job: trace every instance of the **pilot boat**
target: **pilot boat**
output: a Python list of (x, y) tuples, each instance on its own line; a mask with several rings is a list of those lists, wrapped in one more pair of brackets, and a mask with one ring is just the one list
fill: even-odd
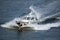
[[(31, 11), (29, 14), (22, 17), (17, 18), (17, 20), (15, 20), (15, 19), (0, 26), (4, 27), (8, 28), (6, 27), (11, 28), (14, 26), (15, 27), (16, 25), (19, 29), (20, 30), (25, 30), (23, 29), (30, 30), (35, 30), (35, 28), (40, 28), (39, 27), (31, 26), (33, 25), (39, 23), (37, 22), (42, 22), (46, 20), (47, 19), (53, 18), (60, 19), (60, 16), (59, 7), (58, 7), (60, 4), (57, 3), (59, 2), (54, 2), (50, 3), (46, 5), (42, 6), (43, 5), (39, 6), (31, 5), (29, 8)], [(56, 5), (57, 4), (59, 5)], [(58, 10), (57, 11), (57, 9), (58, 9)], [(13, 23), (15, 24), (12, 24)], [(39, 29), (37, 29), (37, 30), (38, 30)]]
[(20, 19), (20, 21), (16, 21), (17, 24), (19, 28), (19, 30), (33, 30), (35, 29), (31, 26), (30, 25), (30, 24), (34, 24), (37, 23), (38, 20), (37, 17), (36, 17), (32, 15), (31, 16), (29, 15), (30, 16), (25, 16)]

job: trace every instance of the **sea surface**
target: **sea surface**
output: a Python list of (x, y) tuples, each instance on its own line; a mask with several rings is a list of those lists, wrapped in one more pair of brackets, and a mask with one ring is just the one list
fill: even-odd
[(17, 30), (12, 30), (8, 29), (10, 30), (6, 29), (0, 28), (0, 40), (60, 40), (60, 28), (51, 28), (50, 30), (44, 31), (28, 31), (20, 32)]
[[(0, 0), (0, 25), (5, 23), (5, 22), (8, 22), (8, 21), (12, 20), (17, 17), (18, 18), (19, 16), (22, 16), (28, 14), (30, 12), (29, 7), (31, 5), (47, 4), (53, 2), (53, 1), (57, 1), (57, 0)], [(24, 31), (24, 32), (20, 32), (17, 29), (16, 30), (13, 30), (13, 29), (7, 29), (0, 26), (0, 40), (60, 40), (60, 27), (53, 27), (48, 30), (40, 30), (40, 31)], [(46, 21), (45, 24), (46, 22), (53, 22), (53, 20), (50, 20), (50, 21)], [(58, 0), (59, 1), (59, 0)], [(60, 7), (60, 6), (59, 6)], [(59, 11), (58, 12), (59, 12)], [(52, 13), (52, 12), (51, 12)]]

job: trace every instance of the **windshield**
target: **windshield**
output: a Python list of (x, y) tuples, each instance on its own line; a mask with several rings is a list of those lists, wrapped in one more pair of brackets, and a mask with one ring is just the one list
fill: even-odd
[(23, 19), (28, 20), (32, 19), (29, 17), (24, 17)]
[(35, 17), (25, 17), (22, 19), (27, 20), (37, 20), (37, 18)]

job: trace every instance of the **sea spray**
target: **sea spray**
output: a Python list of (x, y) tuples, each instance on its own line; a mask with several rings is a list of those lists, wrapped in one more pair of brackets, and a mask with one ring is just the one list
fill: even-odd
[(7, 22), (4, 24), (0, 25), (2, 27), (9, 28), (13, 29), (13, 26), (17, 26), (18, 27), (18, 25), (16, 23), (16, 21), (20, 21), (20, 18), (16, 18), (12, 20), (8, 22)]
[(36, 24), (29, 24), (28, 26), (32, 25), (31, 26), (32, 28), (33, 26), (35, 30), (48, 30), (52, 27), (59, 27), (60, 25), (60, 20), (59, 22), (53, 23), (41, 24), (40, 25)]

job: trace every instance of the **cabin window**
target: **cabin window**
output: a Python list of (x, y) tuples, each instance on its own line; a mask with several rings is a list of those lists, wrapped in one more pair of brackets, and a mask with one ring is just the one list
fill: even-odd
[(26, 19), (26, 17), (22, 18), (25, 19)]
[(22, 19), (29, 20), (37, 20), (37, 18), (35, 17), (25, 17)]
[(30, 20), (30, 17), (27, 17), (27, 20)]
[(31, 20), (34, 20), (34, 17), (32, 17)]

